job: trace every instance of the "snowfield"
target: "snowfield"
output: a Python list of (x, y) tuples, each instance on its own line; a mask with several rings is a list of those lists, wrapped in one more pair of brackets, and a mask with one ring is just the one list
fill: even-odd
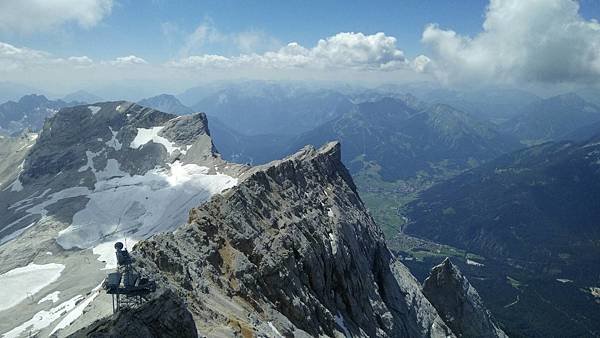
[(158, 135), (158, 133), (165, 127), (161, 126), (150, 128), (149, 129), (143, 128), (137, 128), (137, 134), (133, 141), (130, 144), (130, 148), (137, 149), (151, 141), (155, 143), (162, 144), (166, 149), (170, 156), (175, 150), (179, 150), (182, 154), (186, 153), (187, 149), (182, 149), (173, 144), (172, 142), (165, 138)]
[(38, 304), (40, 304), (47, 301), (52, 301), (50, 302), (55, 303), (59, 301), (60, 297), (60, 291), (54, 291), (38, 301)]
[(225, 174), (208, 175), (208, 168), (192, 164), (183, 164), (177, 160), (167, 169), (162, 168), (149, 171), (144, 175), (131, 176), (121, 171), (116, 160), (109, 159), (106, 170), (95, 172), (98, 180), (93, 191), (87, 193), (86, 196), (89, 200), (85, 208), (75, 214), (71, 225), (60, 232), (57, 241), (64, 249), (79, 248), (90, 248), (104, 242), (112, 242), (116, 239), (125, 237), (135, 240), (139, 240), (157, 232), (171, 231), (186, 221), (189, 210), (208, 200), (211, 196), (237, 184), (237, 180)]
[(0, 311), (8, 309), (16, 305), (35, 294), (58, 279), (66, 266), (54, 263), (39, 265), (32, 263), (24, 267), (16, 268), (0, 275)]
[[(209, 174), (209, 168), (193, 164), (183, 164), (179, 161), (169, 164), (167, 168), (156, 168), (147, 172), (143, 175), (131, 175), (121, 170), (119, 162), (115, 159), (107, 159), (106, 166), (103, 170), (95, 170), (93, 159), (103, 153), (86, 151), (87, 163), (77, 171), (82, 172), (92, 169), (97, 181), (92, 191), (86, 187), (73, 187), (49, 194), (49, 190), (35, 194), (8, 207), (15, 211), (26, 210), (27, 214), (4, 228), (8, 229), (34, 215), (47, 216), (47, 207), (64, 199), (78, 197), (89, 199), (85, 207), (74, 215), (71, 225), (59, 233), (57, 243), (66, 249), (79, 248), (93, 248), (103, 243), (126, 237), (131, 240), (139, 240), (157, 232), (171, 231), (186, 221), (189, 210), (208, 200), (211, 196), (236, 185), (237, 179), (221, 173)], [(25, 229), (20, 229), (2, 239), (2, 243), (12, 239)], [(44, 202), (37, 202), (44, 197)]]
[(49, 310), (43, 310), (38, 312), (29, 320), (2, 335), (3, 338), (14, 338), (22, 336), (26, 333), (28, 337), (30, 333), (35, 335), (41, 330), (47, 327), (62, 316), (66, 312), (73, 310), (78, 302), (82, 299), (82, 295), (78, 295)]

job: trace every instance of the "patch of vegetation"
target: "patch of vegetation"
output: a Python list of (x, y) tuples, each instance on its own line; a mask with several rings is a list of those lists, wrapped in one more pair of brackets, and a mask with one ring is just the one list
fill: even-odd
[(431, 186), (435, 181), (424, 173), (412, 179), (390, 182), (383, 180), (379, 174), (380, 166), (374, 163), (363, 163), (364, 169), (353, 176), (361, 197), (376, 222), (382, 229), (387, 239), (392, 238), (398, 234), (401, 230), (406, 221), (404, 214), (405, 205), (414, 200), (419, 192)]

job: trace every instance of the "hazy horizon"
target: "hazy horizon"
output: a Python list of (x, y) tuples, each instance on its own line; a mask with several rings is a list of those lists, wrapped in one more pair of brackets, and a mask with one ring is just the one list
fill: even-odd
[[(30, 0), (0, 3), (0, 81), (26, 86), (48, 95), (58, 97), (80, 90), (111, 97), (118, 93), (137, 99), (162, 93), (178, 94), (192, 87), (217, 81), (261, 80), (274, 81), (302, 81), (318, 83), (339, 83), (371, 87), (387, 84), (429, 83), (436, 86), (455, 89), (487, 87), (518, 88), (543, 96), (587, 88), (597, 89), (600, 82), (600, 3), (594, 1), (540, 0), (524, 2), (513, 0), (474, 1), (468, 5), (444, 1), (424, 4), (415, 1), (382, 3), (375, 6), (362, 2), (351, 4), (327, 3), (320, 6), (303, 6), (297, 3), (258, 2), (236, 5), (228, 1), (218, 4), (211, 3), (154, 1), (142, 4), (131, 1), (96, 0), (49, 2), (42, 4)], [(336, 12), (336, 18), (327, 15), (326, 10)]]

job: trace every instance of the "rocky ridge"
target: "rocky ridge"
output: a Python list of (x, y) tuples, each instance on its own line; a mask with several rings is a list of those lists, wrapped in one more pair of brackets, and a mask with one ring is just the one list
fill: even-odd
[[(113, 242), (126, 238), (130, 245), (157, 232), (173, 230), (186, 221), (188, 210), (237, 183), (237, 177), (247, 167), (225, 163), (216, 152), (209, 134), (206, 116), (201, 114), (180, 117), (124, 101), (118, 101), (64, 108), (46, 121), (38, 137), (25, 135), (21, 138), (2, 138), (0, 142), (15, 151), (1, 152), (0, 181), (0, 263), (0, 280), (5, 284), (0, 293), (0, 333), (13, 337), (28, 333), (43, 336), (51, 333), (63, 336), (88, 322), (110, 314), (110, 297), (100, 295), (98, 285), (114, 263)], [(36, 277), (46, 273), (48, 278)]]
[(427, 298), (433, 305), (444, 320), (452, 330), (458, 337), (507, 337), (505, 333), (495, 324), (490, 313), (484, 306), (479, 295), (475, 289), (463, 275), (457, 267), (452, 264), (448, 257), (441, 264), (434, 267), (430, 273), (430, 276), (424, 281), (423, 288), (423, 292)]
[(208, 336), (248, 336), (255, 335), (295, 337), (321, 336), (392, 337), (446, 337), (454, 335), (421, 292), (417, 282), (403, 265), (396, 261), (386, 247), (381, 231), (368, 214), (345, 167), (341, 164), (339, 143), (329, 143), (318, 150), (308, 147), (285, 159), (255, 168), (245, 174), (238, 185), (190, 212), (189, 222), (173, 233), (157, 235), (136, 245), (138, 263), (157, 278), (164, 288), (170, 289), (183, 298), (194, 316), (199, 333)]
[[(43, 267), (52, 280), (41, 283), (23, 280), (38, 289), (9, 305), (0, 303), (0, 331), (9, 336), (35, 335), (144, 336), (265, 336), (450, 337), (455, 336), (422, 292), (416, 280), (386, 247), (383, 235), (366, 210), (342, 161), (339, 143), (329, 143), (319, 149), (308, 147), (285, 159), (252, 168), (225, 163), (215, 151), (204, 114), (180, 117), (122, 101), (66, 108), (47, 121), (38, 139), (28, 151), (14, 181), (3, 183), (0, 194), (3, 222), (0, 260), (10, 263), (0, 267), (0, 278), (8, 278), (18, 271), (26, 277)], [(99, 286), (106, 269), (114, 268), (112, 243), (124, 235), (140, 243), (133, 248), (139, 265), (162, 286), (153, 299), (139, 308), (96, 321), (109, 315), (110, 301)]]

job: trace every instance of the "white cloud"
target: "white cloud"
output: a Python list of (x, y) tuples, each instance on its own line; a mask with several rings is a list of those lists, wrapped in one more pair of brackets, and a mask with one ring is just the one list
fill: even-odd
[[(285, 80), (324, 80), (347, 81), (358, 79), (362, 82), (379, 83), (383, 81), (407, 81), (423, 76), (414, 71), (428, 68), (428, 62), (424, 56), (411, 61), (406, 59), (403, 53), (396, 45), (396, 39), (383, 33), (368, 35), (360, 33), (340, 33), (331, 37), (320, 40), (313, 46), (308, 48), (294, 42), (283, 47), (260, 53), (238, 53), (234, 56), (203, 53), (178, 58), (164, 63), (151, 63), (136, 55), (123, 56), (107, 60), (94, 60), (85, 55), (59, 57), (46, 52), (0, 42), (0, 77), (5, 81), (13, 81), (57, 92), (70, 92), (83, 88), (113, 88), (118, 82), (141, 93), (143, 88), (166, 88), (170, 91), (181, 90), (198, 83), (199, 79), (203, 81), (240, 79)], [(256, 48), (256, 39), (247, 35), (231, 34), (226, 36), (230, 43), (235, 44), (234, 36), (249, 49)], [(197, 42), (214, 40), (223, 35), (204, 34), (202, 30), (197, 30)], [(125, 91), (116, 91), (121, 95)]]
[(19, 48), (9, 44), (0, 42), (0, 70), (5, 72), (20, 69), (27, 65), (44, 63), (50, 55), (44, 52), (25, 48)]
[(148, 64), (148, 62), (142, 58), (134, 55), (128, 55), (130, 56), (118, 57), (115, 60), (109, 61), (109, 65), (110, 64), (114, 66), (124, 66), (141, 65)]
[(72, 56), (67, 59), (70, 62), (72, 62), (79, 65), (91, 65), (93, 64), (93, 60), (90, 58), (86, 56)]
[(226, 40), (225, 36), (218, 31), (210, 19), (207, 19), (206, 22), (200, 25), (190, 34), (186, 37), (184, 45), (181, 50), (180, 54), (187, 56), (193, 53), (197, 53), (204, 47), (209, 44), (213, 44), (221, 42)]
[(113, 0), (17, 0), (13, 1), (9, 0), (4, 0), (0, 2), (0, 31), (23, 33), (30, 33), (54, 29), (68, 22), (73, 22), (84, 28), (89, 28), (96, 25), (106, 16), (110, 14), (113, 4)]
[[(179, 53), (181, 57), (186, 57), (192, 55), (201, 55), (204, 50), (218, 50), (222, 52), (226, 55), (229, 53), (255, 53), (278, 49), (282, 45), (280, 41), (260, 30), (249, 30), (233, 33), (221, 32), (215, 25), (212, 19), (206, 18), (203, 23), (197, 26), (195, 30), (184, 38), (184, 43)], [(164, 36), (171, 37), (182, 33), (177, 25), (170, 23), (164, 23), (160, 26)]]
[(262, 52), (275, 49), (281, 47), (281, 42), (262, 31), (256, 30), (248, 30), (232, 35), (231, 38), (239, 51), (243, 53)]
[(594, 20), (587, 20), (578, 15), (579, 7), (578, 2), (571, 0), (491, 0), (486, 13), (483, 31), (474, 37), (462, 36), (451, 30), (442, 29), (436, 25), (428, 25), (422, 35), (422, 42), (431, 48), (431, 62), (427, 69), (432, 71), (441, 79), (447, 82), (463, 81), (468, 83), (493, 82), (516, 83), (534, 83), (597, 82), (600, 77), (600, 24)]
[[(316, 46), (309, 48), (304, 47), (297, 43), (293, 42), (275, 51), (266, 52), (262, 54), (252, 53), (229, 57), (214, 55), (194, 55), (172, 61), (168, 65), (178, 67), (207, 68), (213, 67), (222, 68), (248, 67), (273, 69), (304, 68), (332, 70), (339, 69), (368, 70), (404, 69), (411, 66), (402, 51), (397, 48), (395, 38), (381, 33), (366, 36), (362, 33), (340, 33), (330, 37), (319, 40)], [(198, 36), (207, 36), (203, 32)]]

